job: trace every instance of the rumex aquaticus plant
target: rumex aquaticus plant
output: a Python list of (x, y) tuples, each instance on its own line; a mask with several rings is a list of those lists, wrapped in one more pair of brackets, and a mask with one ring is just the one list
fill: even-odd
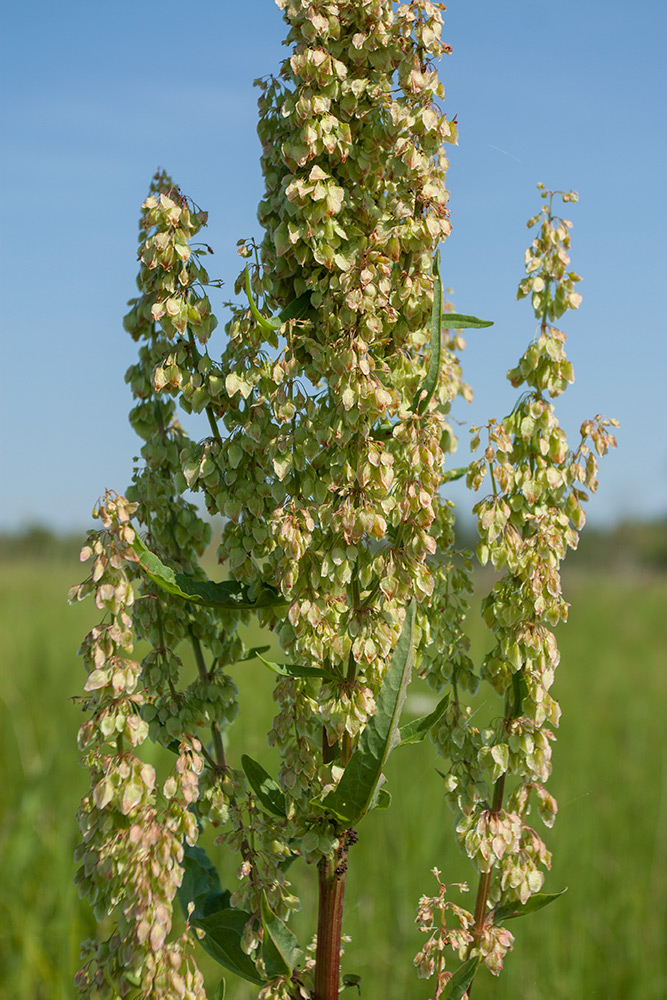
[[(239, 240), (239, 255), (248, 262), (235, 287), (248, 301), (233, 310), (222, 352), (208, 350), (216, 323), (208, 296), (207, 245), (196, 239), (207, 218), (162, 172), (155, 175), (140, 221), (138, 289), (124, 326), (139, 345), (139, 359), (126, 376), (135, 401), (130, 420), (143, 442), (132, 485), (124, 496), (107, 493), (95, 513), (101, 524), (81, 552), (93, 569), (71, 598), (93, 596), (104, 618), (81, 646), (87, 672), (79, 746), (92, 783), (81, 804), (78, 884), (103, 925), (98, 941), (85, 942), (77, 983), (81, 997), (204, 998), (206, 992), (192, 953), (195, 938), (226, 969), (257, 985), (261, 1000), (331, 1000), (355, 979), (339, 970), (347, 862), (365, 813), (391, 804), (382, 773), (391, 750), (431, 736), (446, 760), (445, 793), (458, 814), (457, 836), (480, 875), (474, 914), (445, 900), (443, 893), (420, 902), (418, 922), (431, 936), (417, 959), (419, 974), (436, 977), (436, 996), (465, 996), (481, 961), (497, 973), (512, 939), (503, 922), (551, 899), (540, 892), (549, 852), (526, 820), (532, 798), (548, 823), (556, 805), (544, 786), (558, 709), (549, 692), (558, 655), (551, 628), (565, 615), (557, 567), (583, 521), (584, 487), (595, 489), (595, 462), (588, 440), (602, 453), (612, 441), (602, 419), (584, 425), (579, 451), (571, 454), (545, 395), (559, 394), (572, 378), (561, 335), (549, 323), (578, 302), (567, 267), (568, 224), (553, 217), (550, 192), (520, 294), (530, 294), (541, 327), (510, 380), (528, 387), (509, 418), (488, 425), (485, 456), (462, 469), (448, 467), (457, 443), (448, 416), (456, 397), (471, 398), (460, 367), (461, 328), (491, 325), (443, 308), (438, 246), (449, 233), (443, 143), (456, 141), (457, 127), (441, 110), (443, 91), (434, 63), (448, 48), (441, 40), (442, 5), (426, 2), (277, 0), (288, 25), (291, 53), (277, 77), (258, 81), (265, 196), (258, 207), (263, 241)], [(489, 476), (492, 491), (476, 508), (480, 529), (479, 558), (505, 570), (483, 607), (498, 644), (482, 665), (481, 675), (504, 699), (505, 710), (482, 731), (462, 697), (478, 685), (464, 629), (470, 583), (469, 560), (455, 555), (452, 504), (442, 495), (448, 481), (466, 474), (474, 490)], [(229, 672), (257, 654), (274, 674), (277, 712), (267, 739), (276, 752), (275, 774), (233, 749), (236, 687)], [(289, 882), (290, 865), (300, 859), (318, 869), (318, 910), (312, 943), (301, 949), (289, 926), (290, 913), (300, 905)], [(218, 555), (230, 579), (214, 584), (199, 567), (211, 531), (185, 493), (200, 492), (208, 512), (225, 518)], [(400, 716), (413, 666), (439, 694), (433, 714), (400, 726)], [(276, 664), (242, 643), (236, 626), (252, 617), (278, 634), (285, 661)], [(237, 859), (238, 883), (227, 889), (197, 839), (206, 825)], [(206, 414), (211, 434), (196, 442), (181, 427), (177, 412)], [(152, 740), (173, 751), (174, 767), (158, 777), (145, 752)], [(183, 933), (172, 929), (176, 898), (187, 917)], [(445, 965), (448, 944), (458, 954), (454, 975)], [(460, 927), (448, 931), (443, 917), (451, 909)], [(185, 664), (185, 649), (196, 668), (193, 680)]]

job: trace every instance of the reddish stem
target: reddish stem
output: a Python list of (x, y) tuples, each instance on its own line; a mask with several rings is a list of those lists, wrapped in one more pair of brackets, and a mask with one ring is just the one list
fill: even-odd
[[(473, 945), (477, 945), (482, 935), (486, 917), (486, 909), (493, 870), (492, 868), (487, 872), (483, 873), (480, 878), (474, 914), (473, 935)], [(491, 810), (493, 814), (499, 813), (502, 807), (505, 783), (505, 774), (501, 774), (494, 787), (494, 797)]]
[(314, 1000), (338, 1000), (340, 976), (340, 954), (343, 906), (347, 864), (347, 837), (344, 833), (341, 837), (341, 845), (333, 858), (322, 858), (318, 865), (319, 901), (316, 958), (314, 988)]

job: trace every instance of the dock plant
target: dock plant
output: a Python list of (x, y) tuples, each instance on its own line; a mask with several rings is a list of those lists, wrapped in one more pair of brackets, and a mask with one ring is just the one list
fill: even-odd
[[(550, 852), (528, 821), (531, 803), (549, 827), (557, 807), (546, 787), (558, 707), (550, 692), (559, 656), (552, 628), (566, 617), (558, 567), (584, 521), (583, 502), (597, 486), (595, 456), (614, 443), (603, 418), (583, 424), (581, 444), (571, 453), (551, 402), (574, 377), (555, 320), (580, 302), (569, 260), (570, 223), (553, 215), (554, 193), (546, 191), (519, 296), (531, 296), (538, 332), (509, 378), (523, 393), (509, 416), (473, 433), (484, 456), (457, 468), (451, 407), (471, 395), (461, 371), (462, 330), (492, 325), (444, 304), (439, 247), (449, 234), (446, 144), (457, 142), (457, 124), (445, 114), (436, 61), (450, 49), (441, 39), (443, 5), (423, 0), (280, 0), (290, 52), (277, 74), (258, 81), (264, 193), (257, 213), (264, 237), (238, 241), (241, 269), (224, 335), (212, 311), (211, 247), (200, 239), (207, 215), (161, 170), (153, 179), (140, 219), (138, 292), (124, 325), (138, 345), (138, 361), (126, 374), (133, 398), (130, 420), (142, 443), (132, 483), (123, 495), (106, 492), (81, 556), (92, 568), (71, 599), (92, 596), (103, 617), (80, 648), (87, 672), (78, 747), (91, 784), (80, 806), (77, 884), (101, 923), (97, 940), (85, 942), (77, 984), (81, 998), (204, 998), (207, 992), (196, 964), (196, 941), (231, 975), (255, 984), (260, 1000), (332, 1000), (357, 977), (340, 972), (346, 875), (367, 812), (392, 807), (383, 771), (392, 750), (429, 738), (443, 759), (443, 830), (447, 800), (457, 813), (456, 836), (480, 879), (473, 913), (444, 898), (449, 888), (437, 869), (438, 894), (419, 901), (418, 924), (430, 936), (416, 960), (418, 974), (435, 980), (436, 997), (468, 996), (481, 963), (497, 974), (513, 939), (506, 921), (545, 905), (559, 894), (541, 892)], [(496, 645), (476, 671), (465, 632), (473, 555), (457, 553), (447, 483), (466, 476), (472, 490), (490, 489), (475, 507), (480, 540), (476, 556), (501, 574), (482, 606)], [(234, 748), (235, 670), (255, 657), (274, 675), (276, 712), (267, 739), (274, 752), (274, 773)], [(297, 942), (289, 918), (300, 904), (289, 878), (292, 864), (317, 870), (318, 902), (310, 941)], [(412, 674), (423, 676), (435, 693), (431, 714), (407, 722), (400, 716)], [(198, 839), (206, 828), (235, 860), (238, 879), (226, 887)], [(201, 506), (224, 524), (218, 550), (221, 581), (210, 580), (200, 565), (211, 534)], [(277, 635), (281, 656), (245, 646), (236, 626), (254, 620)], [(491, 685), (502, 705), (483, 729), (469, 702), (480, 681)], [(206, 415), (208, 434), (195, 440), (184, 428), (191, 413)], [(157, 774), (151, 741), (170, 751), (173, 767)], [(186, 925), (174, 924), (174, 906), (181, 906)], [(224, 978), (208, 996), (224, 997)]]

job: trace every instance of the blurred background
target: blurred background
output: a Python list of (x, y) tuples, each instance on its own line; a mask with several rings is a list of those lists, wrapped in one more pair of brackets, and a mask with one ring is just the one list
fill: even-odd
[[(649, 524), (626, 523), (609, 530), (584, 532), (580, 549), (569, 558), (564, 583), (571, 609), (568, 623), (557, 630), (562, 660), (553, 690), (563, 709), (550, 787), (560, 803), (556, 824), (544, 837), (555, 858), (544, 891), (569, 890), (556, 904), (511, 926), (517, 942), (498, 981), (484, 972), (474, 990), (481, 1000), (573, 1000), (663, 1000), (667, 971), (667, 755), (665, 745), (665, 654), (667, 642), (667, 522)], [(75, 735), (83, 716), (70, 699), (82, 691), (84, 672), (74, 653), (86, 631), (100, 619), (90, 601), (70, 608), (64, 602), (70, 584), (84, 578), (78, 556), (79, 541), (37, 529), (0, 538), (0, 892), (0, 999), (61, 1000), (73, 997), (80, 939), (95, 934), (94, 920), (73, 889), (77, 805), (88, 783), (78, 762)], [(422, 744), (394, 754), (389, 762), (390, 811), (371, 813), (360, 828), (360, 841), (351, 852), (344, 929), (351, 937), (343, 963), (343, 972), (361, 975), (362, 997), (372, 1000), (425, 1000), (434, 993), (417, 977), (411, 961), (423, 944), (413, 921), (419, 896), (437, 891), (431, 869), (437, 865), (447, 883), (470, 880), (470, 895), (459, 900), (470, 909), (477, 885), (471, 869), (454, 844), (452, 815), (444, 802), (432, 745)], [(267, 748), (265, 735), (274, 712), (271, 673), (255, 661), (231, 670), (240, 690), (240, 718), (230, 731), (230, 760), (248, 752), (273, 774), (278, 770), (274, 751)], [(316, 909), (316, 872), (296, 863), (289, 873), (304, 904), (294, 926), (304, 945), (313, 932)], [(477, 663), (490, 641), (474, 605), (469, 619)], [(405, 711), (424, 715), (435, 702), (416, 680)], [(229, 974), (228, 999), (251, 1000), (257, 993)], [(223, 865), (223, 885), (234, 885), (235, 871), (208, 838), (209, 854)], [(490, 719), (502, 709), (489, 692), (477, 700), (481, 718)], [(198, 957), (212, 987), (222, 971), (200, 951)], [(158, 768), (174, 764), (148, 745), (149, 760)], [(490, 589), (490, 578), (477, 579), (481, 595)], [(255, 645), (264, 638), (254, 634), (247, 641)]]
[[(453, 54), (441, 64), (448, 114), (459, 118), (460, 146), (449, 149), (452, 234), (443, 248), (443, 273), (456, 309), (495, 320), (490, 331), (470, 331), (463, 369), (477, 397), (459, 412), (462, 463), (466, 461), (468, 427), (511, 410), (516, 396), (504, 377), (534, 333), (529, 304), (514, 302), (529, 236), (524, 221), (540, 207), (535, 184), (580, 191), (580, 203), (563, 207), (573, 222), (572, 267), (583, 276), (581, 308), (563, 320), (577, 380), (557, 409), (573, 444), (581, 421), (599, 411), (620, 418), (619, 449), (605, 459), (580, 548), (568, 561), (565, 580), (571, 620), (558, 631), (563, 658), (555, 692), (564, 710), (552, 781), (561, 812), (547, 840), (555, 856), (546, 891), (570, 890), (556, 905), (512, 927), (518, 942), (499, 981), (481, 978), (475, 992), (501, 1000), (586, 997), (663, 1000), (667, 978), (667, 754), (664, 741), (667, 571), (667, 451), (664, 434), (667, 349), (664, 313), (666, 140), (661, 118), (666, 95), (663, 53), (667, 8), (653, 0), (630, 8), (617, 0), (563, 1), (552, 12), (523, 1), (453, 0), (443, 18)], [(3, 370), (0, 502), (0, 1000), (58, 1000), (72, 995), (80, 939), (96, 929), (72, 887), (77, 803), (86, 785), (74, 742), (80, 714), (68, 698), (81, 692), (83, 673), (75, 651), (96, 614), (87, 604), (67, 609), (66, 590), (82, 576), (77, 554), (97, 497), (107, 488), (125, 490), (139, 445), (126, 419), (130, 401), (123, 377), (136, 349), (120, 323), (134, 288), (138, 210), (158, 164), (211, 215), (206, 238), (217, 251), (209, 271), (226, 281), (217, 303), (222, 326), (238, 268), (236, 240), (260, 234), (254, 211), (262, 192), (253, 79), (279, 68), (284, 24), (272, 0), (204, 0), (187, 9), (171, 0), (99, 4), (26, 0), (5, 14), (0, 138), (2, 190), (0, 269)], [(369, 816), (349, 868), (346, 971), (362, 975), (362, 997), (429, 997), (410, 964), (422, 941), (413, 924), (418, 895), (435, 892), (434, 864), (451, 883), (470, 876), (455, 847), (430, 748), (421, 746), (391, 760), (392, 813)], [(264, 737), (272, 711), (270, 678), (253, 662), (238, 673), (244, 723), (233, 730), (234, 747), (271, 765)], [(464, 541), (474, 499), (453, 483)], [(299, 875), (305, 903), (299, 927), (308, 929), (312, 872)], [(471, 627), (475, 651), (481, 657), (488, 639), (473, 608)], [(253, 995), (230, 979), (228, 997), (241, 1000)]]

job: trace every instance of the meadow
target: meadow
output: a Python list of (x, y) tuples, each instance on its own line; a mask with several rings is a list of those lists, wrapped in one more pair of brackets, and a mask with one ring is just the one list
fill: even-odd
[[(544, 890), (569, 889), (554, 905), (511, 926), (517, 941), (499, 980), (482, 973), (475, 985), (475, 1000), (580, 1000), (663, 1000), (667, 979), (667, 756), (664, 737), (667, 646), (667, 575), (659, 573), (600, 573), (576, 569), (566, 577), (566, 595), (572, 604), (569, 622), (558, 630), (563, 659), (554, 689), (563, 709), (551, 786), (561, 806), (555, 827), (546, 838), (555, 860)], [(87, 779), (77, 760), (76, 733), (81, 713), (70, 699), (82, 689), (83, 667), (75, 655), (80, 640), (97, 616), (90, 603), (67, 608), (67, 588), (82, 576), (76, 558), (39, 559), (7, 555), (0, 565), (0, 926), (0, 1000), (62, 1000), (73, 997), (80, 938), (95, 934), (95, 922), (73, 887), (77, 805)], [(345, 932), (350, 935), (342, 970), (361, 975), (361, 996), (367, 1000), (424, 1000), (432, 994), (411, 965), (422, 940), (413, 923), (418, 896), (436, 891), (430, 869), (437, 865), (448, 883), (472, 877), (469, 867), (452, 842), (452, 817), (443, 801), (432, 747), (426, 743), (395, 753), (387, 775), (394, 800), (390, 813), (374, 813), (363, 822), (360, 842), (350, 855)], [(263, 737), (272, 712), (271, 675), (255, 661), (233, 668), (241, 694), (241, 717), (230, 732), (229, 751), (232, 761), (246, 751), (275, 771), (275, 763)], [(291, 870), (305, 904), (294, 925), (304, 942), (313, 929), (314, 872), (298, 864)], [(252, 988), (228, 976), (227, 998), (241, 1000), (256, 996)], [(474, 648), (481, 653), (487, 637), (476, 616), (471, 625)], [(409, 704), (421, 714), (426, 693), (416, 683)], [(200, 951), (201, 964), (214, 985), (217, 970)], [(495, 707), (486, 703), (479, 710), (487, 719)]]

